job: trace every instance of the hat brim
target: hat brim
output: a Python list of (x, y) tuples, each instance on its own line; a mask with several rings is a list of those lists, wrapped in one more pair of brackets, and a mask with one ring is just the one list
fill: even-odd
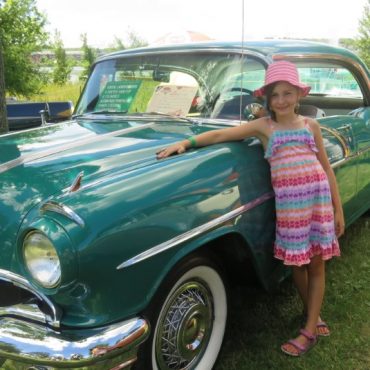
[[(304, 97), (308, 95), (311, 89), (311, 87), (301, 83), (295, 84), (289, 83), (291, 82), (285, 81), (296, 87), (301, 91), (302, 97)], [(261, 97), (266, 95), (266, 87), (272, 84), (272, 83), (260, 87), (259, 89), (254, 90), (253, 95), (256, 97)], [(280, 81), (275, 81), (277, 82), (272, 82), (275, 83)]]

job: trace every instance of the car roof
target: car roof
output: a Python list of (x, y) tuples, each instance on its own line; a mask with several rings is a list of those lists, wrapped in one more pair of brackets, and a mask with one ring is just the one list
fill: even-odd
[(112, 53), (102, 56), (99, 60), (113, 57), (126, 56), (145, 53), (168, 52), (194, 51), (199, 50), (227, 50), (242, 51), (243, 49), (257, 53), (267, 57), (277, 54), (292, 54), (296, 53), (305, 54), (319, 53), (332, 54), (337, 54), (342, 56), (353, 57), (353, 53), (346, 49), (331, 45), (312, 41), (300, 40), (293, 40), (265, 39), (267, 40), (238, 42), (226, 41), (211, 41), (182, 44), (178, 44), (155, 46), (150, 46), (133, 49), (129, 49)]
[(341, 47), (315, 41), (284, 39), (263, 39), (265, 40), (247, 41), (242, 42), (238, 41), (217, 41), (197, 42), (182, 44), (178, 44), (155, 46), (150, 46), (119, 51), (104, 55), (97, 59), (96, 62), (123, 57), (147, 54), (164, 53), (168, 52), (172, 53), (183, 52), (206, 51), (219, 51), (242, 52), (244, 51), (253, 53), (259, 56), (269, 63), (280, 56), (284, 58), (291, 58), (317, 55), (327, 56), (339, 60), (346, 60), (352, 64), (354, 62), (361, 66), (362, 70), (368, 81), (370, 77), (370, 72), (363, 61), (357, 55), (351, 51)]

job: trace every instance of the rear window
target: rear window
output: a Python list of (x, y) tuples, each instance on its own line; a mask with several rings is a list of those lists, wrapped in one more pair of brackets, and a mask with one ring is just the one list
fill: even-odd
[(362, 97), (361, 89), (355, 78), (349, 70), (340, 66), (320, 66), (316, 67), (299, 67), (300, 80), (311, 87), (310, 94), (326, 95), (336, 97)]

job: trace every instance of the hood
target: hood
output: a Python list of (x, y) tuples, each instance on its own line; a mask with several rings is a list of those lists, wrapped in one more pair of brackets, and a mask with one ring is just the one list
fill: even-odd
[(147, 120), (143, 121), (123, 120), (114, 119), (110, 120), (86, 120), (80, 119), (46, 127), (0, 136), (0, 171), (1, 187), (0, 218), (2, 265), (10, 262), (20, 224), (31, 208), (58, 197), (69, 189), (78, 175), (83, 172), (82, 184), (84, 185), (117, 173), (147, 166), (157, 161), (155, 153), (161, 147), (199, 132), (199, 127), (183, 122), (168, 121), (164, 122)]

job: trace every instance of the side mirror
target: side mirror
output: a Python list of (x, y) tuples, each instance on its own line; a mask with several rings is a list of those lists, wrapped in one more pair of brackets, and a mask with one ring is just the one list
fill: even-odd
[(267, 114), (267, 112), (263, 105), (262, 105), (258, 103), (250, 103), (244, 108), (243, 113), (244, 117), (249, 121), (266, 116)]
[(41, 117), (41, 126), (45, 126), (48, 121), (50, 112), (49, 109), (48, 103), (45, 103), (45, 108), (39, 111), (39, 113)]

